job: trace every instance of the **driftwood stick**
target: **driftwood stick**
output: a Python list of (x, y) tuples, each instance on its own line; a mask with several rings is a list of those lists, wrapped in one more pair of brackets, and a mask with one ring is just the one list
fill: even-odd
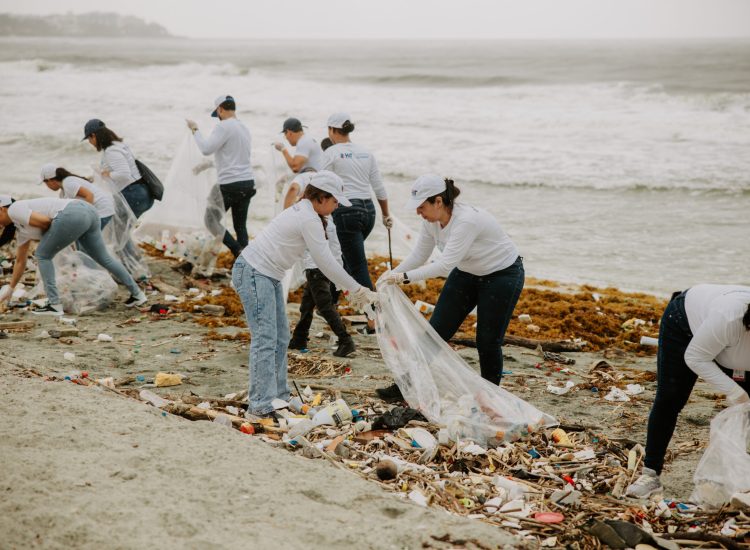
[(187, 418), (191, 420), (208, 420), (212, 421), (219, 415), (225, 415), (231, 419), (233, 426), (238, 428), (244, 423), (251, 423), (258, 431), (272, 433), (284, 433), (285, 430), (280, 429), (279, 427), (263, 424), (257, 420), (243, 418), (219, 411), (203, 409), (189, 405), (180, 403), (173, 403), (162, 408), (166, 412)]
[[(514, 345), (531, 349), (535, 349), (540, 345), (543, 351), (560, 352), (578, 352), (582, 351), (583, 345), (578, 343), (563, 340), (557, 341), (548, 341), (538, 340), (505, 334), (504, 344)], [(476, 347), (476, 340), (467, 338), (454, 338), (449, 341), (451, 343), (468, 347)]]
[(23, 331), (32, 329), (37, 324), (32, 321), (12, 321), (10, 322), (0, 322), (0, 330), (17, 331)]
[(707, 542), (716, 542), (724, 546), (729, 550), (742, 550), (747, 547), (738, 543), (731, 538), (720, 535), (702, 532), (689, 532), (679, 531), (674, 533), (660, 533), (656, 535), (665, 539), (672, 539), (687, 540)]

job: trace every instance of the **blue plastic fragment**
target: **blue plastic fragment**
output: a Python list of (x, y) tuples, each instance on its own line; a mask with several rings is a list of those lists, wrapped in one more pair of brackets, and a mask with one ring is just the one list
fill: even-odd
[(527, 452), (533, 458), (540, 458), (541, 455), (536, 451), (537, 450), (533, 448)]
[(145, 382), (145, 376), (143, 375), (137, 375), (136, 377), (136, 381), (141, 382)]
[(597, 387), (593, 387), (592, 386), (591, 391), (595, 393), (599, 391)]
[(411, 445), (412, 447), (417, 448), (423, 448), (416, 442), (418, 441), (412, 440)]

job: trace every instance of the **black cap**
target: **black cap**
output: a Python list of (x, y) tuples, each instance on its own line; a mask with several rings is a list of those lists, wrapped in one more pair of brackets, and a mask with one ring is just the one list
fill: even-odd
[(84, 136), (82, 141), (85, 141), (89, 136), (93, 134), (98, 130), (105, 127), (105, 123), (99, 119), (91, 119), (84, 125)]
[(304, 126), (299, 119), (291, 117), (285, 120), (283, 124), (283, 128), (281, 133), (285, 133), (286, 131), (299, 132), (303, 130), (307, 126)]

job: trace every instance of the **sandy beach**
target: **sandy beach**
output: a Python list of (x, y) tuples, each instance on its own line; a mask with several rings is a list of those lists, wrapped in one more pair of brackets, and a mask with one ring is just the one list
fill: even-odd
[[(56, 338), (42, 336), (69, 326), (49, 318), (38, 319), (27, 313), (9, 313), (0, 317), (1, 322), (33, 321), (32, 329), (8, 333), (0, 342), (3, 409), (0, 422), (3, 500), (0, 521), (4, 547), (132, 548), (150, 544), (162, 547), (223, 547), (249, 543), (255, 547), (408, 548), (491, 548), (522, 544), (510, 532), (484, 522), (409, 502), (403, 493), (362, 477), (331, 461), (306, 459), (287, 450), (283, 444), (205, 421), (193, 422), (158, 410), (135, 399), (95, 386), (82, 386), (63, 379), (74, 371), (87, 371), (89, 379), (116, 378), (132, 391), (144, 387), (170, 399), (222, 396), (247, 390), (247, 342), (228, 339), (246, 330), (241, 327), (208, 328), (193, 321), (201, 316), (183, 312), (162, 316), (114, 307), (77, 318), (77, 336)], [(566, 353), (576, 364), (564, 367), (544, 362), (535, 350), (506, 345), (504, 387), (562, 422), (610, 439), (645, 444), (645, 423), (654, 393), (655, 357), (611, 348), (593, 352)], [(722, 400), (700, 381), (679, 421), (664, 476), (665, 496), (684, 502), (691, 493), (693, 471), (707, 443), (709, 420), (724, 407)], [(392, 381), (373, 336), (356, 335), (357, 354), (342, 361), (351, 369), (344, 376), (312, 377), (291, 376), (295, 383), (339, 391), (353, 408)], [(601, 360), (646, 389), (626, 402), (609, 402), (591, 388), (591, 366)], [(184, 290), (197, 281), (185, 279), (170, 259), (152, 259), (154, 279)], [(313, 340), (307, 358), (333, 359), (330, 330), (316, 317), (311, 334), (324, 333)], [(159, 371), (185, 375), (180, 386), (155, 388), (149, 383)], [(547, 384), (563, 386), (568, 379), (577, 385), (565, 396), (546, 392)], [(475, 349), (468, 347), (458, 350), (470, 365), (479, 368)], [(228, 284), (226, 279), (199, 282), (205, 290)], [(298, 304), (288, 304), (290, 322), (295, 322)], [(99, 333), (113, 337), (111, 343), (97, 340)], [(157, 294), (148, 303), (158, 303), (163, 295)]]

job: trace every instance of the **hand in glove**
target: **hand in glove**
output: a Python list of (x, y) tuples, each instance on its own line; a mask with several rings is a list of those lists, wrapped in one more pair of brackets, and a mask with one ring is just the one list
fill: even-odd
[(750, 395), (746, 392), (739, 386), (735, 391), (728, 395), (727, 396), (727, 403), (729, 407), (745, 403), (750, 403)]
[(9, 301), (13, 293), (13, 288), (8, 285), (4, 285), (0, 290), (0, 303), (4, 302)]
[(198, 130), (198, 126), (196, 122), (192, 120), (188, 119), (186, 119), (186, 123), (188, 128), (193, 132), (194, 132)]
[(278, 151), (283, 151), (285, 148), (284, 144), (280, 142), (276, 142), (275, 144), (274, 142), (274, 148)]
[(378, 300), (378, 295), (367, 287), (361, 286), (355, 291), (349, 293), (348, 298), (351, 306), (356, 309), (360, 310), (364, 309), (368, 305), (373, 304), (377, 304)]
[(394, 272), (393, 270), (389, 270), (384, 272), (378, 280), (376, 284), (400, 284), (404, 283), (405, 279), (405, 274), (400, 272)]
[(383, 224), (387, 229), (391, 229), (393, 226), (394, 222), (393, 218), (389, 215), (385, 215), (387, 216), (383, 216)]

